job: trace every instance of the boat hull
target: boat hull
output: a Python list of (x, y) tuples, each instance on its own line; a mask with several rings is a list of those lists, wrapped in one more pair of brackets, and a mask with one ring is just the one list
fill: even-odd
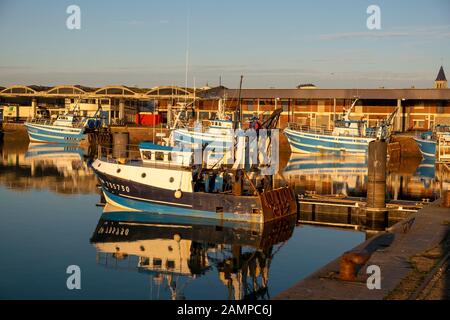
[(414, 139), (416, 142), (423, 157), (423, 158), (428, 159), (435, 159), (436, 155), (436, 141), (432, 140), (429, 140), (415, 137)]
[(43, 143), (49, 143), (72, 144), (78, 144), (88, 136), (84, 133), (82, 128), (60, 127), (56, 126), (39, 124), (29, 123), (25, 123), (25, 125), (30, 141), (34, 142)]
[(363, 154), (367, 153), (369, 143), (376, 139), (372, 138), (357, 137), (341, 136), (337, 136), (305, 132), (288, 129), (284, 129), (284, 133), (288, 140), (292, 153), (324, 154), (339, 154), (343, 153), (350, 154)]
[[(97, 159), (92, 165), (100, 181), (106, 202), (116, 207), (130, 211), (151, 212), (166, 215), (183, 216), (195, 218), (217, 219), (231, 221), (257, 223), (263, 223), (297, 213), (297, 205), (292, 189), (284, 188), (281, 192), (284, 196), (289, 193), (288, 199), (284, 198), (283, 203), (278, 203), (277, 208), (272, 207), (273, 203), (263, 196), (237, 196), (221, 193), (194, 192), (187, 185), (185, 180), (179, 182), (175, 179), (181, 174), (175, 170), (168, 169), (164, 173), (162, 168), (152, 172), (153, 168), (125, 165), (113, 164)], [(153, 184), (161, 176), (173, 181), (173, 187), (164, 187), (164, 181), (157, 185)], [(121, 178), (113, 172), (120, 172)], [(179, 185), (182, 185), (181, 189), (177, 189)], [(136, 170), (136, 174), (130, 173)], [(144, 172), (147, 174), (142, 178)], [(174, 180), (169, 178), (174, 176)], [(281, 198), (277, 194), (277, 199)]]

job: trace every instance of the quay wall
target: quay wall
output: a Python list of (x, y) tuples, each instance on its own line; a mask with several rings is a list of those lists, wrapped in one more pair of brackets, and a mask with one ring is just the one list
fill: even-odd
[[(406, 300), (415, 294), (416, 288), (420, 287), (425, 277), (430, 275), (438, 261), (448, 254), (449, 247), (442, 247), (450, 235), (450, 227), (448, 223), (450, 215), (450, 209), (441, 205), (441, 200), (437, 200), (388, 229), (388, 231), (380, 233), (352, 249), (353, 252), (364, 252), (369, 253), (370, 257), (368, 261), (360, 267), (355, 281), (344, 281), (339, 279), (339, 273), (341, 257), (336, 259), (275, 297), (275, 299), (290, 300), (371, 300), (394, 299), (400, 295)], [(371, 274), (367, 274), (367, 268), (372, 265), (379, 266), (381, 274), (381, 289), (370, 290), (365, 283)], [(405, 282), (412, 281), (412, 275), (420, 271), (415, 283), (407, 290), (403, 287)]]

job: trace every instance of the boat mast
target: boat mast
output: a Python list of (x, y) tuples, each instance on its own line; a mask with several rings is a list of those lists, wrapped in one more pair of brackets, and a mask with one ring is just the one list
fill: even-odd
[(235, 121), (237, 122), (236, 125), (236, 129), (238, 126), (238, 122), (241, 126), (242, 125), (243, 117), (242, 113), (242, 109), (241, 96), (243, 79), (243, 75), (241, 75), (240, 80), (239, 92), (238, 97), (238, 114)]
[(344, 114), (344, 119), (345, 121), (349, 121), (350, 119), (350, 115), (352, 112), (356, 104), (359, 100), (359, 98), (356, 98), (354, 102), (352, 103), (351, 107), (347, 110), (346, 111), (345, 116)]

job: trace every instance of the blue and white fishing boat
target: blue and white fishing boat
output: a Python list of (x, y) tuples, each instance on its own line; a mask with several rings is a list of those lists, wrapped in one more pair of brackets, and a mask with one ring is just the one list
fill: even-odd
[(108, 203), (116, 207), (127, 210), (197, 218), (209, 218), (232, 221), (256, 223), (263, 223), (294, 214), (296, 214), (297, 204), (293, 191), (288, 187), (274, 188), (271, 176), (258, 175), (254, 172), (248, 174), (239, 169), (234, 168), (220, 168), (211, 169), (194, 163), (194, 151), (159, 145), (148, 142), (140, 143), (140, 160), (121, 161), (101, 156), (93, 162), (92, 166), (100, 181), (105, 198)]
[(369, 128), (366, 121), (360, 120), (351, 120), (350, 115), (355, 105), (358, 100), (356, 100), (346, 112), (343, 118), (335, 121), (335, 125), (333, 130), (327, 130), (323, 128), (313, 128), (305, 126), (300, 126), (294, 123), (289, 123), (284, 133), (287, 138), (293, 153), (332, 153), (367, 154), (369, 143), (377, 138), (386, 138), (389, 134), (388, 130), (392, 122), (397, 109), (391, 114), (387, 120), (383, 121), (379, 127), (375, 128)]
[(27, 130), (29, 138), (31, 142), (52, 143), (76, 144), (87, 138), (87, 133), (94, 130), (98, 129), (102, 124), (101, 120), (97, 117), (98, 112), (92, 117), (81, 117), (75, 112), (69, 112), (60, 116), (53, 122), (49, 119), (33, 119), (24, 123)]
[(435, 159), (436, 155), (436, 148), (437, 142), (435, 137), (433, 137), (433, 132), (429, 131), (430, 132), (423, 133), (418, 137), (414, 137), (414, 141), (415, 140), (424, 159)]
[(197, 123), (194, 127), (190, 127), (182, 121), (180, 115), (185, 110), (181, 110), (176, 114), (174, 123), (172, 126), (171, 135), (169, 143), (171, 145), (183, 145), (194, 148), (200, 148), (214, 143), (216, 149), (220, 152), (230, 148), (234, 140), (234, 136), (235, 122), (232, 121), (231, 115), (225, 113), (224, 108), (224, 102), (220, 98), (219, 103), (218, 112), (216, 113), (215, 118), (209, 121), (209, 125), (206, 127), (202, 127), (201, 123)]
[(435, 159), (436, 157), (438, 141), (440, 140), (448, 140), (450, 137), (450, 127), (445, 125), (437, 125), (433, 131), (429, 131), (425, 132), (414, 138), (424, 159)]

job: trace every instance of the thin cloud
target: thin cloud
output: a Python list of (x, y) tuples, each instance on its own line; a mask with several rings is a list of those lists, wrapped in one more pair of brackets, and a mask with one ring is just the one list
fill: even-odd
[(330, 34), (320, 35), (319, 38), (321, 40), (337, 40), (344, 39), (365, 38), (369, 39), (372, 38), (386, 38), (401, 37), (405, 37), (409, 36), (409, 34), (404, 32), (383, 32), (369, 31), (367, 32), (356, 32), (344, 33)]
[(0, 70), (7, 71), (25, 70), (28, 70), (33, 68), (29, 66), (0, 66)]
[(448, 38), (450, 37), (450, 28), (449, 24), (444, 26), (434, 26), (417, 28), (403, 27), (396, 28), (392, 30), (388, 31), (378, 31), (378, 30), (358, 32), (351, 32), (328, 34), (324, 34), (317, 36), (321, 40), (326, 40), (357, 39), (357, 38), (364, 39), (375, 39), (407, 37)]

